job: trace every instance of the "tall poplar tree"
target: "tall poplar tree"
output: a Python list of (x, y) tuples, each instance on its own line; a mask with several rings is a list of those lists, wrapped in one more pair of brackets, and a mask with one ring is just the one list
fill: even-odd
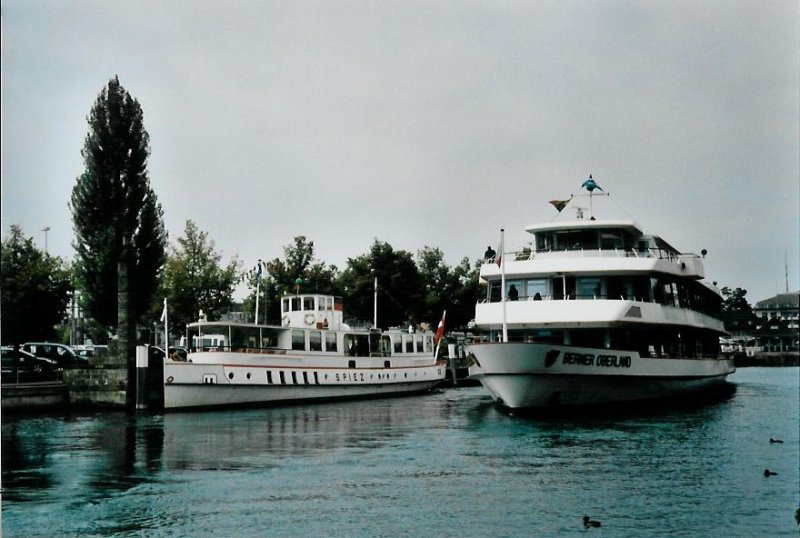
[[(85, 307), (95, 320), (110, 328), (117, 327), (118, 318), (118, 271), (121, 260), (127, 260), (130, 324), (138, 321), (150, 306), (158, 283), (159, 272), (165, 261), (166, 234), (163, 223), (163, 211), (150, 185), (146, 166), (149, 155), (149, 136), (143, 126), (143, 112), (138, 102), (123, 88), (116, 77), (109, 81), (98, 97), (87, 118), (89, 127), (82, 152), (86, 168), (73, 188), (70, 206), (76, 235), (74, 246), (77, 252), (75, 267), (76, 276), (86, 302)], [(127, 256), (123, 256), (123, 237), (128, 245)]]

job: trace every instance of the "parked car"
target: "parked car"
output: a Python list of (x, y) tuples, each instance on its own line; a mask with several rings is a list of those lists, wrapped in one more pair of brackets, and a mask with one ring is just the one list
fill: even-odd
[[(169, 346), (170, 358), (173, 360), (182, 361), (186, 362), (188, 353), (185, 348), (181, 347)], [(164, 358), (164, 352), (163, 347), (155, 346), (149, 346), (150, 356), (155, 358), (162, 359)]]
[(36, 356), (22, 349), (15, 349), (12, 347), (0, 347), (2, 366), (2, 383), (12, 383), (54, 380), (56, 377), (58, 366), (56, 362), (50, 359)]
[(53, 360), (62, 368), (89, 364), (85, 357), (80, 357), (68, 346), (62, 344), (45, 342), (29, 342), (22, 345), (22, 349), (36, 356)]

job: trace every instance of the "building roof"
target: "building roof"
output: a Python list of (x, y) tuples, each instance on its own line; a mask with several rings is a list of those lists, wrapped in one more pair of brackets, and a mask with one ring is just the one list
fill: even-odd
[(796, 291), (794, 292), (782, 293), (768, 299), (757, 302), (755, 308), (757, 309), (780, 308), (797, 308), (800, 304), (800, 291)]

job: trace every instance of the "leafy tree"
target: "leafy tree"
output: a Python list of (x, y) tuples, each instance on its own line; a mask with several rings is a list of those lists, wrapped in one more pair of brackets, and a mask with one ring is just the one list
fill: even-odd
[(1, 243), (2, 269), (0, 273), (0, 304), (2, 308), (2, 343), (17, 344), (33, 340), (53, 340), (57, 335), (55, 325), (61, 322), (65, 312), (71, 288), (71, 277), (70, 270), (60, 258), (48, 256), (34, 246), (32, 238), (25, 238), (20, 227), (12, 224), (8, 238)]
[[(263, 323), (265, 319), (271, 323), (279, 322), (280, 307), (279, 300), (283, 294), (298, 291), (337, 295), (341, 293), (337, 284), (338, 278), (338, 269), (333, 265), (329, 266), (315, 258), (313, 241), (309, 241), (305, 236), (296, 236), (292, 243), (284, 247), (284, 260), (277, 258), (263, 264), (265, 269), (262, 273), (260, 288), (263, 298), (259, 304), (259, 317)], [(257, 268), (253, 268), (248, 274), (250, 293), (244, 304), (245, 312), (254, 313)], [(301, 284), (297, 287), (296, 282), (299, 277)]]
[[(163, 211), (149, 183), (146, 164), (149, 153), (149, 136), (143, 125), (143, 112), (138, 102), (123, 88), (115, 76), (99, 95), (88, 117), (89, 128), (82, 152), (86, 169), (73, 188), (70, 205), (76, 236), (74, 246), (77, 252), (75, 271), (86, 309), (96, 321), (110, 328), (116, 327), (118, 314), (118, 272), (120, 260), (127, 260), (128, 285), (130, 292), (129, 310), (132, 322), (139, 320), (150, 307), (158, 284), (159, 272), (165, 260), (166, 232), (163, 225)], [(127, 239), (128, 249), (123, 257), (123, 238)]]
[(747, 291), (741, 288), (732, 289), (728, 287), (723, 287), (721, 291), (723, 296), (722, 309), (722, 313), (730, 313), (734, 312), (745, 313), (752, 313), (752, 308), (745, 298)]
[(480, 294), (480, 286), (478, 282), (479, 270), (479, 264), (471, 268), (469, 258), (463, 258), (459, 265), (452, 268), (445, 263), (442, 251), (438, 248), (427, 246), (417, 253), (417, 264), (425, 289), (425, 294), (422, 309), (417, 315), (419, 319), (423, 319), (435, 326), (445, 309), (447, 310), (447, 320), (446, 325), (448, 329), (464, 326), (474, 315), (475, 304)]
[(172, 247), (166, 263), (160, 291), (160, 295), (168, 299), (170, 326), (177, 328), (184, 326), (189, 322), (196, 321), (200, 310), (204, 312), (210, 320), (217, 319), (232, 306), (234, 289), (241, 270), (239, 261), (235, 257), (226, 266), (221, 265), (222, 257), (215, 249), (215, 245), (206, 232), (200, 230), (190, 219), (186, 224), (183, 237), (178, 238), (178, 247)]
[(378, 326), (383, 327), (403, 325), (410, 321), (426, 321), (419, 318), (424, 295), (422, 279), (411, 254), (406, 251), (395, 251), (390, 244), (376, 240), (368, 253), (356, 258), (349, 258), (346, 269), (341, 273), (339, 284), (343, 292), (346, 310), (352, 316), (361, 320), (373, 320), (374, 279), (378, 279)]

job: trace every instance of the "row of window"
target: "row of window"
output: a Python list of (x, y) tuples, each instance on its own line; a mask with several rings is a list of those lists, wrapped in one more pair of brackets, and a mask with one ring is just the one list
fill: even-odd
[(334, 310), (335, 305), (339, 306), (338, 310), (341, 310), (341, 298), (328, 296), (296, 296), (294, 297), (287, 297), (282, 299), (282, 313), (305, 311), (329, 311)]
[[(540, 329), (508, 330), (508, 341), (543, 343), (555, 345), (566, 345), (585, 348), (636, 351), (643, 357), (677, 357), (694, 358), (719, 356), (720, 352), (719, 336), (714, 332), (688, 329), (679, 330), (673, 329), (648, 329), (640, 328), (634, 329), (614, 328), (606, 329), (555, 330)], [(500, 331), (491, 331), (490, 338), (500, 340)]]
[[(645, 302), (655, 302), (660, 304), (684, 308), (690, 308), (719, 318), (722, 300), (719, 296), (697, 281), (664, 277), (632, 276), (570, 276), (564, 275), (550, 278), (507, 279), (505, 293), (507, 300), (574, 299), (592, 299), (633, 300)], [(488, 302), (499, 302), (501, 298), (501, 280), (489, 281), (487, 296)]]

